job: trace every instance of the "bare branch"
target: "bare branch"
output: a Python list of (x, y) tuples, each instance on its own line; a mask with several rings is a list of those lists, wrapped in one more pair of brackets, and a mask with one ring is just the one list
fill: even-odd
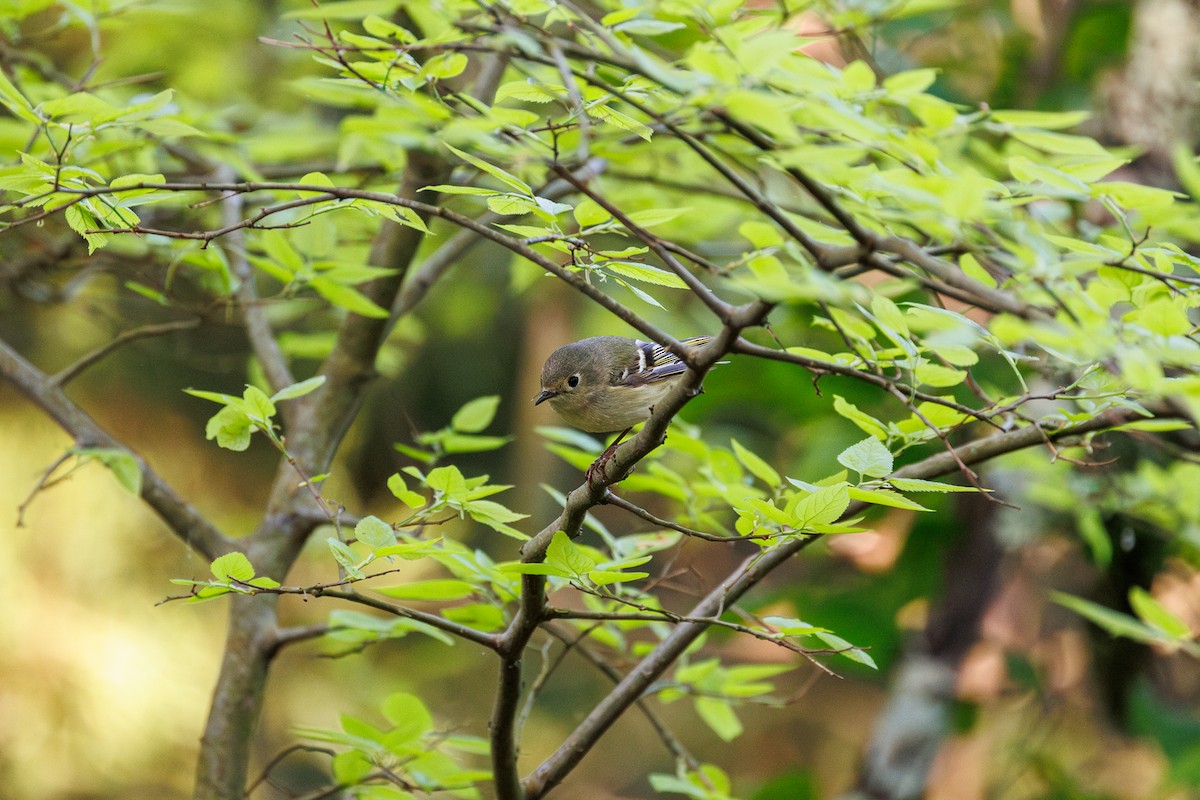
[(113, 448), (129, 452), (136, 459), (142, 476), (141, 497), (162, 518), (177, 537), (210, 559), (241, 548), (216, 528), (205, 516), (184, 500), (138, 455), (114, 438), (63, 392), (56, 382), (29, 363), (5, 342), (0, 341), (0, 375), (8, 379), (32, 402), (44, 411), (81, 446)]
[(47, 378), (51, 385), (61, 387), (73, 380), (82, 372), (124, 345), (137, 340), (163, 335), (177, 331), (190, 329), (198, 326), (202, 320), (197, 318), (142, 326), (123, 332), (102, 346), (82, 357), (72, 364)]
[[(230, 230), (228, 245), (224, 248), (238, 282), (235, 294), (242, 312), (246, 334), (251, 347), (273, 392), (295, 383), (294, 379), (267, 317), (265, 307), (260, 303), (253, 270), (246, 256), (245, 243), (242, 229), (234, 227), (243, 216), (244, 194), (234, 194), (223, 203), (222, 216), (226, 228)], [(291, 404), (284, 404), (281, 412), (286, 427), (290, 427), (292, 408)], [(225, 175), (232, 172), (227, 167), (221, 170)]]

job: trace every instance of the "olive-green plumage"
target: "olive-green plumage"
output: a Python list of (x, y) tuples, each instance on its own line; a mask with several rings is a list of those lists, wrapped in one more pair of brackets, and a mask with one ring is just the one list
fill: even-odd
[[(658, 345), (620, 336), (600, 336), (585, 339), (560, 347), (547, 360), (541, 373), (541, 392), (533, 399), (536, 405), (548, 400), (551, 408), (568, 424), (590, 433), (602, 433), (625, 430), (648, 418), (653, 408), (670, 391), (675, 379), (686, 371), (686, 364), (671, 352)], [(712, 338), (704, 336), (682, 340), (686, 345), (700, 345)]]

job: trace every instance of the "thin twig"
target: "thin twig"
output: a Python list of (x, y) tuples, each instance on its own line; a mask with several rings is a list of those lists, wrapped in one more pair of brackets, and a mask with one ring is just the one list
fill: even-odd
[(121, 333), (100, 347), (83, 356), (73, 363), (48, 378), (50, 384), (60, 388), (73, 380), (82, 372), (124, 345), (134, 341), (197, 327), (202, 321), (198, 318), (163, 323), (145, 325)]

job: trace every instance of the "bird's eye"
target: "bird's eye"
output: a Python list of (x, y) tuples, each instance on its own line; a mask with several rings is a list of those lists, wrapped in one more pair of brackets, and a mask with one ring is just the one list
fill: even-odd
[(568, 378), (567, 383), (568, 387), (573, 389), (579, 385), (580, 379), (580, 374), (573, 374)]

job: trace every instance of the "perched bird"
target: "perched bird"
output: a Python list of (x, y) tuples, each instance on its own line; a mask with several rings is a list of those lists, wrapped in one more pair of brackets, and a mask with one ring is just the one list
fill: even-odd
[[(688, 366), (674, 354), (660, 345), (620, 336), (599, 336), (584, 339), (558, 348), (548, 357), (541, 374), (541, 390), (534, 400), (535, 405), (549, 400), (551, 408), (569, 425), (591, 433), (626, 431), (649, 417), (654, 407), (668, 394), (676, 379)], [(712, 337), (702, 336), (681, 340), (685, 345), (702, 345)]]

